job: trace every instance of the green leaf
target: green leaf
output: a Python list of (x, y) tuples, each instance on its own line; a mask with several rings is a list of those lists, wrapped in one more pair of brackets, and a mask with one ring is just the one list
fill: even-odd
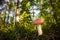
[(30, 2), (29, 1), (26, 5), (27, 9), (30, 5)]

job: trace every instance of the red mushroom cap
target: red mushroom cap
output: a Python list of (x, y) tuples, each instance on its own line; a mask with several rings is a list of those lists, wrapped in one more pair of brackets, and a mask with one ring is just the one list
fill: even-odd
[(44, 21), (42, 19), (38, 18), (34, 20), (34, 24), (43, 24)]

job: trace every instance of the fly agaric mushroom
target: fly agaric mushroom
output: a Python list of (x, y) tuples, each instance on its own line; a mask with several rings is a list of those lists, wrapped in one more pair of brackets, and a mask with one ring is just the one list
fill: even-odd
[(43, 31), (42, 33), (42, 26), (41, 26), (44, 22), (44, 20), (39, 18), (38, 18), (34, 20), (34, 24), (38, 26), (37, 28), (38, 32), (38, 35), (42, 35)]

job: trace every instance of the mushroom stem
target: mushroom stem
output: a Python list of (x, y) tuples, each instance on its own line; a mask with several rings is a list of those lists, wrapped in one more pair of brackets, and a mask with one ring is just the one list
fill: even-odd
[(38, 35), (42, 35), (43, 34), (42, 30), (42, 26), (40, 25), (39, 24), (37, 28), (38, 32)]

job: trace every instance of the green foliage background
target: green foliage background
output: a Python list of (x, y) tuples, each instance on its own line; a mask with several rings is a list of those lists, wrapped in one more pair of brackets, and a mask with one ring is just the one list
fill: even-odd
[[(0, 16), (0, 40), (6, 40), (4, 39), (9, 40), (38, 40), (36, 39), (43, 40), (52, 40), (50, 39), (55, 40), (59, 40), (60, 36), (59, 37), (60, 33), (60, 1), (58, 0), (52, 0), (54, 1), (50, 0), (44, 0), (44, 3), (43, 4), (39, 3), (42, 1), (40, 0), (22, 0), (22, 2), (18, 5), (22, 5), (20, 7), (21, 11), (19, 12), (20, 14), (20, 21), (15, 23), (15, 26), (14, 24), (11, 20), (11, 24), (7, 24), (4, 22), (6, 15), (6, 14), (4, 11), (5, 14), (1, 15), (4, 17), (2, 19)], [(40, 17), (44, 18), (44, 22), (42, 26), (43, 34), (44, 35), (38, 36), (37, 32), (36, 25), (34, 25), (33, 20), (31, 16), (31, 14), (34, 14), (30, 12), (29, 8), (32, 6), (34, 6), (34, 5), (38, 7), (36, 10), (40, 10), (41, 11), (38, 15), (37, 14), (38, 18), (42, 18)], [(10, 8), (11, 9), (16, 6), (16, 2), (15, 4), (13, 3), (11, 2), (12, 0), (10, 2), (9, 6)], [(50, 12), (46, 11), (49, 7)], [(13, 5), (10, 4), (12, 3)], [(16, 14), (15, 10), (14, 11)], [(12, 20), (13, 20), (13, 19), (12, 18)]]

